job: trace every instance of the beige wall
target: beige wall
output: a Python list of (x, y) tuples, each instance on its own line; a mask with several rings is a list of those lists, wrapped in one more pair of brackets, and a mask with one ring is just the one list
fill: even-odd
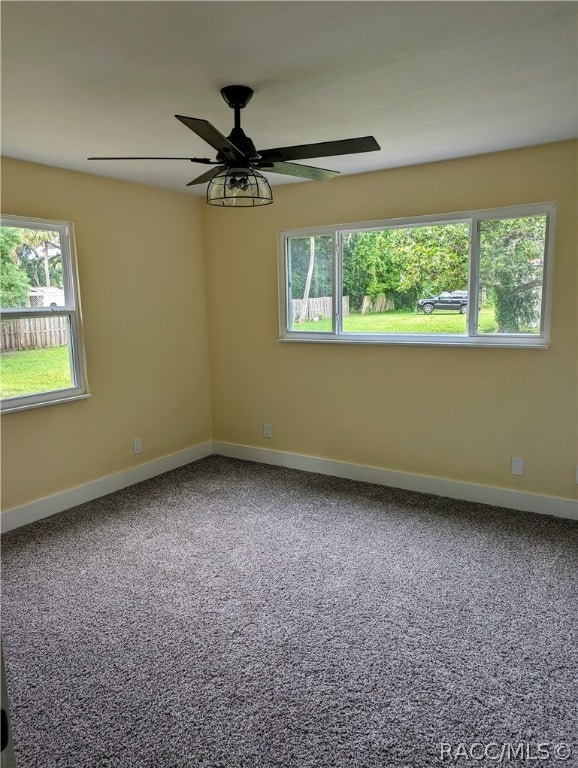
[[(210, 405), (200, 201), (183, 194), (5, 159), (2, 164), (2, 212), (19, 215), (73, 221), (75, 227), (90, 399), (2, 415), (2, 470), (3, 510), (127, 469), (211, 439)], [(131, 440), (138, 436), (143, 440), (143, 454), (134, 457)]]
[[(288, 185), (274, 189), (274, 205), (254, 210), (203, 209), (214, 440), (287, 451), (407, 472), (575, 499), (574, 475), (578, 448), (577, 399), (577, 193), (576, 142), (563, 142), (527, 149), (337, 179), (330, 182)], [(288, 343), (278, 342), (277, 261), (277, 232), (283, 229), (549, 201), (559, 202), (554, 273), (554, 297), (551, 349), (494, 349)], [(510, 476), (510, 457), (523, 457), (526, 462), (524, 477)], [(273, 440), (262, 438), (262, 422), (272, 423)]]
[[(577, 243), (576, 142), (564, 142), (528, 149), (343, 178), (324, 183), (311, 182), (274, 188), (274, 205), (258, 210), (215, 210), (192, 196), (9, 160), (3, 161), (2, 211), (14, 214), (74, 221), (75, 225), (91, 400), (2, 415), (3, 509), (8, 509), (212, 439), (574, 499), (574, 476), (578, 447), (577, 398)], [(282, 343), (278, 341), (277, 232), (283, 229), (554, 200), (559, 203), (554, 274), (554, 300), (551, 349), (491, 349)], [(526, 458), (526, 474), (520, 478), (508, 474), (512, 455)], [(132, 439), (139, 435), (145, 443), (143, 456), (132, 456)], [(262, 438), (262, 422), (273, 424), (273, 440)], [(210, 379), (207, 352), (206, 315), (209, 327)]]

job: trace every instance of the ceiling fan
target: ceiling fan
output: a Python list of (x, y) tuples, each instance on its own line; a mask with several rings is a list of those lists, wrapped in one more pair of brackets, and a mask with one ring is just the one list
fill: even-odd
[(243, 207), (270, 204), (272, 200), (271, 188), (260, 170), (314, 180), (326, 180), (337, 176), (340, 172), (291, 162), (297, 160), (351, 154), (379, 150), (380, 146), (372, 136), (261, 150), (257, 150), (253, 142), (241, 128), (240, 112), (251, 100), (254, 91), (249, 87), (242, 85), (230, 85), (221, 89), (220, 93), (230, 108), (234, 110), (234, 126), (228, 137), (204, 119), (175, 115), (175, 117), (217, 151), (216, 159), (189, 157), (89, 157), (88, 160), (184, 160), (214, 166), (187, 184), (189, 186), (210, 182), (207, 192), (207, 203), (220, 206), (239, 206)]

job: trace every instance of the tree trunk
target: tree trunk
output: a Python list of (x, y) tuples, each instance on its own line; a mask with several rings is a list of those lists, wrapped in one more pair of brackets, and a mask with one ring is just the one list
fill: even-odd
[(308, 302), (312, 278), (315, 256), (315, 237), (310, 237), (310, 257), (307, 276), (305, 285), (302, 305), (297, 322), (300, 323), (306, 319), (307, 314)]
[(49, 260), (49, 251), (48, 242), (44, 241), (44, 266), (46, 282), (47, 287), (51, 285), (50, 281)]

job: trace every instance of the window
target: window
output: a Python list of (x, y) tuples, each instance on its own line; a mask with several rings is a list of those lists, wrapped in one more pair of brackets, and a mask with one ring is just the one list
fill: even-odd
[(2, 315), (0, 322), (1, 408), (5, 412), (55, 403), (87, 396), (74, 247), (73, 229), (71, 223), (9, 216), (2, 216), (0, 223), (0, 304)]
[(550, 283), (556, 204), (550, 203), (519, 207), (476, 211), (284, 232), (280, 233), (281, 338), (285, 340), (345, 342), (504, 346), (547, 346), (549, 342)]

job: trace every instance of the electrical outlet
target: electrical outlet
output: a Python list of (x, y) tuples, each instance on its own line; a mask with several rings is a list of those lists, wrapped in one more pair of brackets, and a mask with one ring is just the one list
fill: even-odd
[(524, 474), (524, 458), (514, 458), (514, 456), (511, 460), (511, 474), (520, 476)]
[(578, 485), (578, 465), (576, 466), (575, 477), (575, 484)]
[(272, 438), (272, 428), (271, 424), (267, 423), (263, 423), (263, 436), (268, 439)]
[(133, 451), (134, 455), (142, 453), (142, 441), (140, 437), (138, 437), (133, 439)]

